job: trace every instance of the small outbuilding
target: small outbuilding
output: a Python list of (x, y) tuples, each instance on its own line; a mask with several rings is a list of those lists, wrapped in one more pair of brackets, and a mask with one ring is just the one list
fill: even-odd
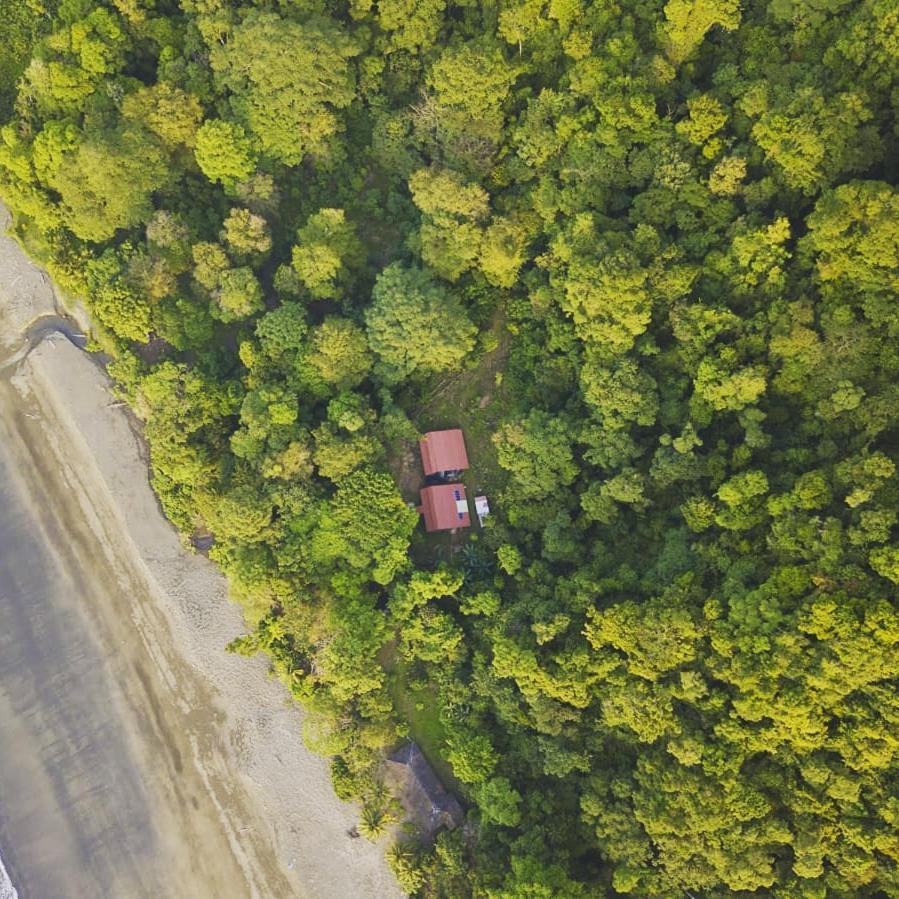
[(483, 527), (485, 518), (490, 514), (489, 504), (486, 496), (482, 495), (475, 497), (475, 509), (478, 520), (480, 526)]
[(421, 457), (425, 476), (437, 475), (446, 479), (457, 479), (462, 471), (467, 470), (469, 466), (462, 429), (451, 429), (427, 432), (420, 442)]
[(426, 531), (430, 532), (460, 528), (468, 528), (471, 524), (468, 502), (464, 485), (460, 483), (450, 483), (426, 487), (421, 490), (421, 504), (417, 509), (423, 517)]
[(419, 827), (426, 838), (433, 838), (439, 830), (456, 828), (464, 821), (464, 814), (459, 802), (442, 784), (416, 743), (410, 741), (388, 757), (385, 764), (385, 780), (405, 809), (411, 821)]

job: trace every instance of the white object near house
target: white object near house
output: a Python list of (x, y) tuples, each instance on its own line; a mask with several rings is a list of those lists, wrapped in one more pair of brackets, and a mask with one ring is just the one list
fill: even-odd
[(475, 496), (475, 510), (480, 526), (483, 527), (485, 517), (489, 515), (490, 511), (488, 502), (486, 496)]

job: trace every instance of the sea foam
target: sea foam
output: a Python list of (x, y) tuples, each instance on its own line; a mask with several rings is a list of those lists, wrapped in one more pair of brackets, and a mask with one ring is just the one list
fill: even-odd
[(0, 899), (18, 899), (18, 894), (13, 885), (3, 864), (2, 858), (0, 858)]

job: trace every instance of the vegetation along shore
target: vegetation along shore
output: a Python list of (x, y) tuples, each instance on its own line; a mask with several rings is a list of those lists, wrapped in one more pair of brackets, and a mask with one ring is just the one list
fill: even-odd
[[(358, 834), (389, 839), (388, 857), (400, 889), (427, 899), (771, 896), (780, 899), (899, 897), (899, 528), (899, 351), (899, 198), (896, 191), (899, 13), (894, 0), (609, 0), (346, 0), (11, 0), (0, 24), (0, 183), (19, 241), (88, 312), (119, 400), (132, 410), (147, 441), (153, 488), (168, 519), (225, 574), (246, 626), (230, 644), (232, 663), (268, 665), (303, 709), (302, 740), (328, 760), (335, 795), (358, 803)], [(229, 611), (210, 605), (209, 627)]]

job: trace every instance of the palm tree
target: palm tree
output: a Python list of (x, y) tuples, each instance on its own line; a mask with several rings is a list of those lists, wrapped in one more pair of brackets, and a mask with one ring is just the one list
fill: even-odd
[(383, 836), (396, 819), (387, 802), (367, 801), (363, 806), (358, 827), (360, 833), (374, 843)]

